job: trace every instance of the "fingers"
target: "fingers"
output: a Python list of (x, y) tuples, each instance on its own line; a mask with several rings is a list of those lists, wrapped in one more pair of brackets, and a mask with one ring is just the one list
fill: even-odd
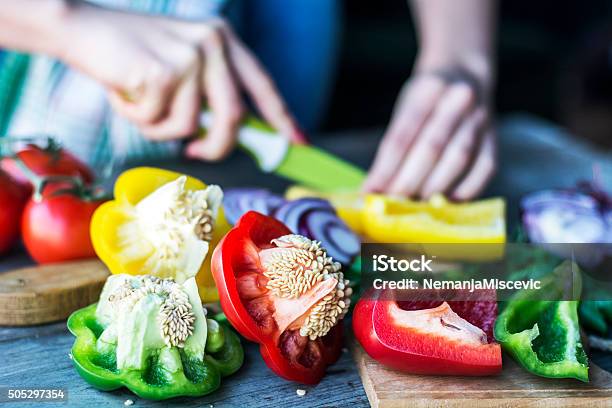
[(384, 192), (390, 181), (403, 161), (407, 152), (413, 141), (432, 111), (435, 107), (446, 86), (442, 80), (434, 77), (424, 77), (415, 84), (410, 84), (403, 89), (394, 112), (391, 123), (382, 140), (373, 163), (363, 187), (363, 191)]
[(466, 119), (459, 127), (446, 148), (431, 174), (426, 180), (420, 192), (421, 198), (428, 198), (435, 193), (441, 192), (445, 192), (463, 175), (473, 159), (475, 149), (481, 132), (486, 120), (486, 111), (482, 108), (477, 110)]
[(144, 125), (139, 127), (142, 134), (152, 140), (162, 141), (192, 136), (196, 134), (199, 128), (199, 116), (201, 108), (201, 97), (199, 73), (200, 73), (200, 61), (190, 70), (176, 92), (173, 99), (170, 104), (168, 115), (163, 119), (151, 125)]
[(461, 200), (467, 200), (475, 198), (484, 188), (489, 180), (494, 175), (496, 168), (496, 142), (494, 133), (491, 129), (485, 135), (479, 150), (471, 168), (462, 181), (461, 181), (450, 195), (452, 199)]
[(307, 143), (306, 138), (299, 129), (294, 118), (290, 113), (274, 82), (251, 52), (246, 48), (229, 27), (223, 25), (223, 31), (228, 39), (228, 52), (232, 61), (238, 79), (251, 98), (265, 120), (283, 135), (297, 143)]
[(205, 55), (205, 69), (203, 73), (203, 80), (204, 92), (207, 96), (208, 103), (213, 113), (213, 121), (205, 138), (197, 140), (189, 144), (185, 152), (188, 157), (209, 160), (218, 160), (226, 156), (235, 145), (237, 132), (243, 113), (243, 107), (239, 92), (225, 54), (223, 36), (217, 31), (213, 31), (203, 44)]
[(190, 44), (179, 42), (167, 32), (150, 30), (147, 38), (159, 47), (154, 47), (149, 44), (142, 44), (141, 52), (146, 49), (146, 56), (142, 55), (136, 59), (139, 68), (137, 72), (146, 72), (139, 80), (125, 78), (125, 84), (137, 82), (138, 86), (132, 85), (121, 91), (114, 90), (109, 93), (109, 100), (114, 109), (134, 123), (145, 137), (154, 140), (165, 140), (191, 136), (197, 129), (197, 112), (201, 106), (198, 74), (201, 70), (201, 57), (198, 49)]
[[(238, 129), (244, 112), (240, 91), (241, 86), (250, 95), (265, 119), (283, 134), (297, 142), (305, 141), (271, 79), (252, 54), (240, 41), (223, 21), (214, 19), (204, 23), (152, 17), (142, 22), (135, 16), (132, 24), (123, 24), (120, 32), (124, 47), (124, 57), (113, 71), (100, 76), (115, 79), (104, 82), (109, 89), (109, 99), (114, 109), (137, 125), (144, 135), (153, 140), (165, 140), (190, 136), (197, 131), (199, 110), (205, 95), (214, 119), (206, 137), (189, 144), (185, 153), (190, 157), (215, 161), (225, 156), (235, 144)], [(181, 65), (184, 48), (192, 50), (194, 65)]]
[(173, 68), (161, 61), (156, 61), (147, 66), (145, 74), (139, 79), (139, 81), (128, 86), (124, 89), (114, 89), (109, 92), (109, 101), (112, 107), (119, 113), (138, 125), (152, 123), (158, 120), (165, 114), (168, 103), (172, 96), (180, 79)]
[(473, 108), (476, 100), (474, 91), (466, 84), (461, 83), (450, 86), (441, 98), (439, 103), (419, 134), (413, 146), (409, 151), (400, 169), (391, 182), (388, 191), (393, 194), (412, 196), (418, 192), (422, 184), (430, 173), (452, 135), (460, 122)]

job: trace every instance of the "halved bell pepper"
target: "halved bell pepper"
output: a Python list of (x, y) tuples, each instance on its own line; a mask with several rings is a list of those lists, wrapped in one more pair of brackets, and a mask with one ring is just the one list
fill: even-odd
[[(148, 197), (152, 197), (149, 201), (145, 214), (155, 210), (159, 202), (159, 211), (172, 212), (190, 211), (186, 208), (172, 208), (166, 205), (166, 197), (151, 196), (162, 187), (173, 182), (177, 183), (175, 190), (181, 189), (188, 192), (203, 191), (208, 187), (198, 179), (167, 170), (147, 167), (139, 167), (128, 170), (119, 176), (115, 184), (114, 191), (115, 199), (104, 204), (95, 212), (91, 222), (91, 236), (93, 245), (97, 255), (114, 274), (125, 273), (133, 275), (146, 274), (177, 278), (190, 267), (195, 269), (200, 295), (205, 302), (219, 300), (210, 269), (211, 251), (230, 228), (223, 214), (222, 208), (212, 209), (217, 212), (212, 224), (212, 233), (207, 245), (201, 246), (202, 242), (193, 243), (188, 247), (177, 241), (168, 243), (168, 248), (162, 248), (155, 239), (155, 231), (150, 231), (151, 220), (145, 218), (141, 224), (147, 227), (146, 231), (132, 225), (138, 214), (139, 205)], [(191, 264), (173, 267), (168, 261), (173, 251), (191, 252), (195, 261), (191, 260)], [(158, 227), (163, 229), (164, 223), (160, 222)], [(142, 246), (150, 241), (150, 246)]]
[(547, 300), (551, 299), (560, 299), (568, 288), (572, 290), (572, 298), (580, 294), (580, 274), (572, 272), (578, 270), (576, 265), (566, 261), (557, 267), (554, 272), (542, 280), (541, 290), (524, 290), (515, 294), (508, 302), (496, 322), (494, 331), (495, 337), (509, 354), (526, 369), (536, 375), (553, 378), (575, 378), (582, 381), (588, 382), (588, 360), (581, 342), (577, 310), (578, 300)]
[(70, 356), (77, 371), (82, 378), (94, 387), (104, 391), (109, 391), (125, 387), (142, 398), (160, 400), (182, 396), (201, 396), (212, 392), (219, 388), (222, 378), (236, 372), (243, 363), (244, 354), (238, 337), (232, 330), (207, 318), (202, 308), (194, 279), (190, 279), (183, 285), (149, 276), (112, 275), (104, 288), (99, 302), (74, 312), (68, 319), (68, 329), (76, 338)]
[(271, 217), (251, 211), (243, 215), (216, 248), (213, 254), (213, 275), (219, 290), (221, 306), (227, 318), (243, 337), (260, 344), (260, 351), (267, 365), (278, 375), (288, 380), (314, 385), (321, 380), (327, 367), (338, 359), (342, 344), (342, 320), (349, 308), (352, 291), (340, 270), (340, 264), (332, 260), (318, 242), (294, 234), (283, 224)]
[(410, 289), (408, 297), (415, 299), (411, 301), (402, 301), (399, 291), (387, 290), (367, 291), (355, 306), (352, 319), (355, 336), (364, 349), (372, 358), (385, 365), (395, 369), (417, 374), (481, 376), (496, 374), (501, 370), (502, 364), (501, 348), (492, 338), (492, 328), (497, 312), (497, 305), (494, 291), (473, 292), (474, 297), (461, 301), (443, 301), (445, 296), (427, 296), (422, 300), (418, 300), (423, 294)]

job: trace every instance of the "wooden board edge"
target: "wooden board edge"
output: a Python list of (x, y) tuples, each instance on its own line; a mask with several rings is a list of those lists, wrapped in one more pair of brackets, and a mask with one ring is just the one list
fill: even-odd
[(357, 340), (352, 337), (349, 341), (350, 348), (354, 361), (358, 369), (359, 375), (367, 397), (371, 407), (376, 408), (380, 407), (380, 402), (376, 393), (373, 385), (369, 377), (365, 371), (367, 367), (362, 362), (365, 352), (362, 347), (358, 345)]
[[(36, 325), (66, 320), (72, 312), (97, 301), (107, 278), (111, 274), (102, 262), (96, 259), (89, 259), (60, 263), (25, 267), (0, 273), (2, 285), (7, 283), (6, 290), (0, 293), (0, 326), (19, 327)], [(46, 276), (60, 277), (67, 279), (71, 276), (63, 277), (62, 274), (75, 269), (81, 271), (85, 270), (89, 278), (79, 280), (70, 284), (59, 287), (47, 286), (40, 286), (38, 282)], [(12, 283), (23, 278), (23, 286)]]
[[(377, 408), (396, 408), (463, 407), (478, 408), (501, 407), (525, 407), (534, 408), (565, 407), (612, 407), (612, 397), (598, 396), (589, 397), (581, 396), (574, 396), (560, 397), (556, 396), (546, 397), (522, 397), (510, 396), (506, 398), (449, 398), (444, 396), (425, 398), (397, 399), (386, 397), (377, 393), (370, 377), (367, 372), (366, 359), (371, 359), (353, 336), (348, 342), (367, 396), (371, 406)], [(594, 370), (605, 371), (596, 365), (592, 364)]]
[(512, 402), (496, 399), (425, 399), (395, 400), (381, 399), (377, 408), (484, 408), (507, 408), (511, 407), (538, 408), (560, 408), (571, 407), (580, 408), (584, 407), (593, 408), (609, 408), (612, 404), (609, 398), (593, 398), (586, 400), (583, 398), (523, 398), (511, 400)]
[[(0, 312), (0, 326), (23, 327), (49, 323), (65, 320), (75, 311), (91, 304), (97, 301), (104, 285), (103, 283), (76, 288), (72, 291), (64, 293), (66, 299), (63, 304), (50, 307), (35, 309), (11, 310), (3, 309)], [(44, 295), (41, 300), (44, 302)]]

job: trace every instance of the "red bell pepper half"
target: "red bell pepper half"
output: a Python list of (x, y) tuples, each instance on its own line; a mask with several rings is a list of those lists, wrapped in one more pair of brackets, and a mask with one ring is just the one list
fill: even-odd
[(422, 300), (406, 301), (399, 301), (396, 291), (386, 290), (366, 293), (356, 305), (353, 314), (353, 327), (356, 338), (370, 356), (379, 362), (394, 369), (417, 374), (481, 376), (496, 374), (502, 369), (501, 346), (493, 341), (492, 330), (497, 314), (497, 305), (494, 292), (488, 292), (483, 300), (481, 292), (478, 299), (444, 302), (439, 300), (427, 301)]
[[(304, 237), (292, 235), (289, 229), (273, 218), (251, 211), (241, 217), (235, 226), (216, 247), (212, 260), (212, 271), (219, 293), (221, 306), (230, 323), (247, 339), (259, 343), (261, 353), (267, 365), (278, 375), (288, 380), (315, 385), (323, 376), (327, 366), (335, 362), (341, 353), (342, 339), (342, 324), (341, 319), (348, 308), (348, 302), (344, 303), (350, 292), (341, 272), (336, 271), (334, 264), (327, 264), (333, 273), (318, 281), (314, 278), (305, 288), (299, 285), (299, 295), (280, 296), (282, 288), (277, 291), (269, 285), (273, 277), (268, 266), (270, 261), (295, 249), (286, 246), (285, 237), (289, 236), (299, 240)], [(334, 301), (335, 325), (315, 334), (304, 331), (316, 310), (326, 310), (330, 308), (315, 308), (325, 302)], [(340, 298), (333, 298), (338, 294), (344, 295)], [(341, 312), (338, 305), (344, 306)]]

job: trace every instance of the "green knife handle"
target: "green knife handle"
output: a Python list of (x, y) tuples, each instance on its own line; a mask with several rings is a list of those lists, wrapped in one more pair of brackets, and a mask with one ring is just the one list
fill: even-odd
[[(268, 125), (252, 116), (248, 116), (238, 131), (238, 145), (254, 158), (260, 169), (265, 172), (272, 172), (298, 183), (320, 191), (358, 191), (365, 180), (365, 172), (361, 169), (324, 151), (313, 146), (293, 144)], [(201, 115), (201, 125), (204, 130), (210, 127), (213, 118), (209, 111), (204, 111)]]

